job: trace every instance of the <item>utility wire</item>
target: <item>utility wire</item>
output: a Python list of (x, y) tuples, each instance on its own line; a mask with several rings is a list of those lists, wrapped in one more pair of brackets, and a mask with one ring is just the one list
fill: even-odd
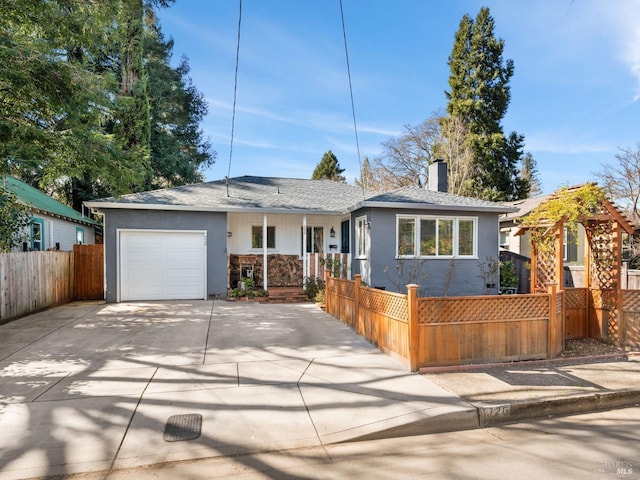
[(242, 12), (242, 0), (239, 0), (239, 13), (237, 33), (237, 40), (236, 57), (235, 68), (234, 87), (231, 130), (230, 147), (228, 167), (228, 172), (226, 178), (227, 197), (229, 196), (228, 183), (230, 175), (232, 161), (233, 147), (235, 123), (236, 104), (237, 96), (238, 74), (240, 43), (241, 30)]
[[(343, 9), (343, 1), (339, 0), (344, 44), (348, 78), (352, 113), (356, 144), (360, 175), (362, 180), (362, 174), (363, 176), (361, 158), (357, 127), (354, 101), (349, 58), (347, 43), (346, 30)], [(364, 198), (365, 196), (365, 189), (364, 182), (361, 183)]]

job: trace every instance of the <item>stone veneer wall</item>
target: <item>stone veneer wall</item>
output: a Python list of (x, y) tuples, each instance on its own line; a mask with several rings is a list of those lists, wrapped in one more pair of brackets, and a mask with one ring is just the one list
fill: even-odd
[[(271, 254), (267, 256), (268, 266), (268, 287), (303, 287), (303, 262), (298, 255), (289, 255)], [(247, 255), (229, 254), (229, 288), (236, 288), (239, 281), (242, 275), (241, 269), (249, 267), (253, 267), (253, 277), (257, 288), (262, 287), (264, 271), (263, 266), (263, 255)]]

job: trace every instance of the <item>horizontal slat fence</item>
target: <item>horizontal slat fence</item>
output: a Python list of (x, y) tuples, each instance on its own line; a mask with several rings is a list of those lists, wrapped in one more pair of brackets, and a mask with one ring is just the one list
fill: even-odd
[(549, 294), (460, 297), (415, 298), (416, 286), (410, 286), (408, 296), (361, 286), (360, 275), (353, 281), (327, 278), (325, 297), (327, 311), (384, 351), (400, 359), (413, 370), (424, 367), (551, 358), (562, 349), (564, 338), (563, 310), (565, 303), (564, 292), (550, 288)]
[(386, 353), (405, 363), (409, 361), (409, 352), (406, 295), (389, 292), (361, 286), (360, 276), (356, 276), (356, 281), (340, 279), (332, 277), (326, 277), (325, 307), (327, 312), (349, 326), (355, 331)]
[(52, 251), (42, 252), (26, 252), (6, 253), (0, 254), (0, 322), (50, 307), (66, 303), (73, 299), (73, 252), (56, 252)]
[(498, 296), (423, 298), (418, 299), (418, 331), (419, 353), (418, 362), (419, 366), (435, 366), (502, 361), (510, 361), (548, 358), (550, 304), (548, 294), (540, 295), (508, 295)]

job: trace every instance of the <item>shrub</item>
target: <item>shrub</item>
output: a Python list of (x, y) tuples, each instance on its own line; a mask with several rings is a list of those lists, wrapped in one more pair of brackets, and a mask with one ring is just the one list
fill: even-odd
[(310, 300), (314, 300), (319, 291), (324, 291), (325, 286), (325, 282), (318, 278), (310, 277), (306, 277), (304, 284), (307, 296)]

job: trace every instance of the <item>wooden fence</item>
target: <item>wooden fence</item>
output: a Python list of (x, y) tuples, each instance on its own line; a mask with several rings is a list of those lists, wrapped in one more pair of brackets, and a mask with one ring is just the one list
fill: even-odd
[(325, 299), (327, 312), (349, 325), (357, 332), (385, 352), (399, 359), (414, 371), (422, 367), (550, 358), (556, 356), (562, 349), (565, 335), (562, 312), (564, 308), (564, 292), (551, 288), (548, 294), (462, 297), (417, 298), (417, 285), (408, 287), (408, 295), (382, 291), (361, 286), (360, 275), (353, 281), (327, 278)]
[(17, 252), (0, 254), (0, 323), (51, 307), (67, 303), (75, 299), (104, 299), (103, 260), (103, 245), (91, 245), (81, 246), (73, 251)]
[(0, 254), (0, 322), (17, 317), (49, 307), (69, 302), (73, 297), (73, 252), (33, 252), (6, 253)]
[(104, 249), (102, 244), (96, 244), (92, 245), (74, 245), (73, 249), (74, 257), (74, 299), (79, 300), (91, 300), (104, 298)]

